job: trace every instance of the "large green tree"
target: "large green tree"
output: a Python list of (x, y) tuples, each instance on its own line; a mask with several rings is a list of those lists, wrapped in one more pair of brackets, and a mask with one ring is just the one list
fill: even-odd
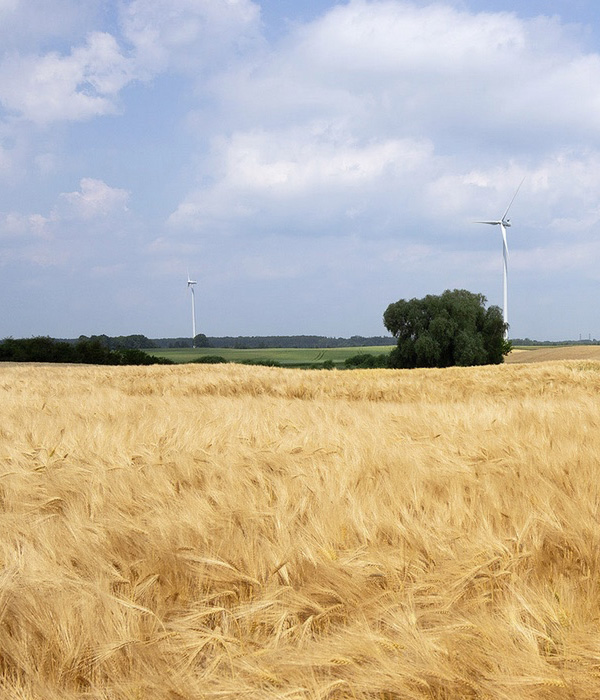
[(505, 339), (506, 326), (500, 307), (494, 306), (486, 307), (486, 297), (464, 290), (447, 290), (441, 295), (428, 295), (422, 299), (400, 300), (389, 305), (384, 314), (384, 325), (397, 339), (397, 346), (391, 353), (390, 366), (398, 368), (463, 366), (501, 363), (511, 346)]

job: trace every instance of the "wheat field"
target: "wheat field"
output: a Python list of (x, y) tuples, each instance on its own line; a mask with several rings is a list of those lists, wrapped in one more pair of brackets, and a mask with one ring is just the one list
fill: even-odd
[(0, 365), (0, 697), (21, 700), (168, 700), (249, 698), (397, 700), (469, 698), (507, 700), (600, 698), (600, 362), (568, 362), (438, 370), (323, 372), (240, 366), (115, 367)]

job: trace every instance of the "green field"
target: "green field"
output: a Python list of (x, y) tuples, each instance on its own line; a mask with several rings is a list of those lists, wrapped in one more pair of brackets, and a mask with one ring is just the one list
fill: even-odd
[(313, 365), (320, 365), (329, 360), (336, 365), (343, 366), (344, 361), (349, 357), (359, 354), (385, 354), (391, 352), (394, 346), (370, 346), (364, 347), (329, 348), (309, 348), (305, 349), (295, 348), (242, 349), (222, 348), (147, 349), (148, 353), (161, 358), (167, 358), (178, 363), (186, 363), (207, 355), (220, 356), (231, 362), (264, 362), (275, 361), (283, 366), (296, 367), (309, 367)]

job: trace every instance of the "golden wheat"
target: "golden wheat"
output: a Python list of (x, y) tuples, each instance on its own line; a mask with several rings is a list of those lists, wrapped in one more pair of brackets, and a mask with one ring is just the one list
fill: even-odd
[(0, 365), (0, 695), (18, 700), (243, 698), (478, 699), (600, 698), (600, 364), (588, 361), (443, 370), (314, 372), (235, 366), (195, 366), (130, 368)]

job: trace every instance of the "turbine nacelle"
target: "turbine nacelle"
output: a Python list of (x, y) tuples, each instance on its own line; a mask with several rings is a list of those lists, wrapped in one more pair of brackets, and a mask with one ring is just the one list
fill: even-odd
[(483, 224), (494, 225), (498, 225), (502, 226), (506, 228), (511, 227), (510, 219), (501, 219), (503, 220), (491, 221), (476, 221), (473, 223)]

